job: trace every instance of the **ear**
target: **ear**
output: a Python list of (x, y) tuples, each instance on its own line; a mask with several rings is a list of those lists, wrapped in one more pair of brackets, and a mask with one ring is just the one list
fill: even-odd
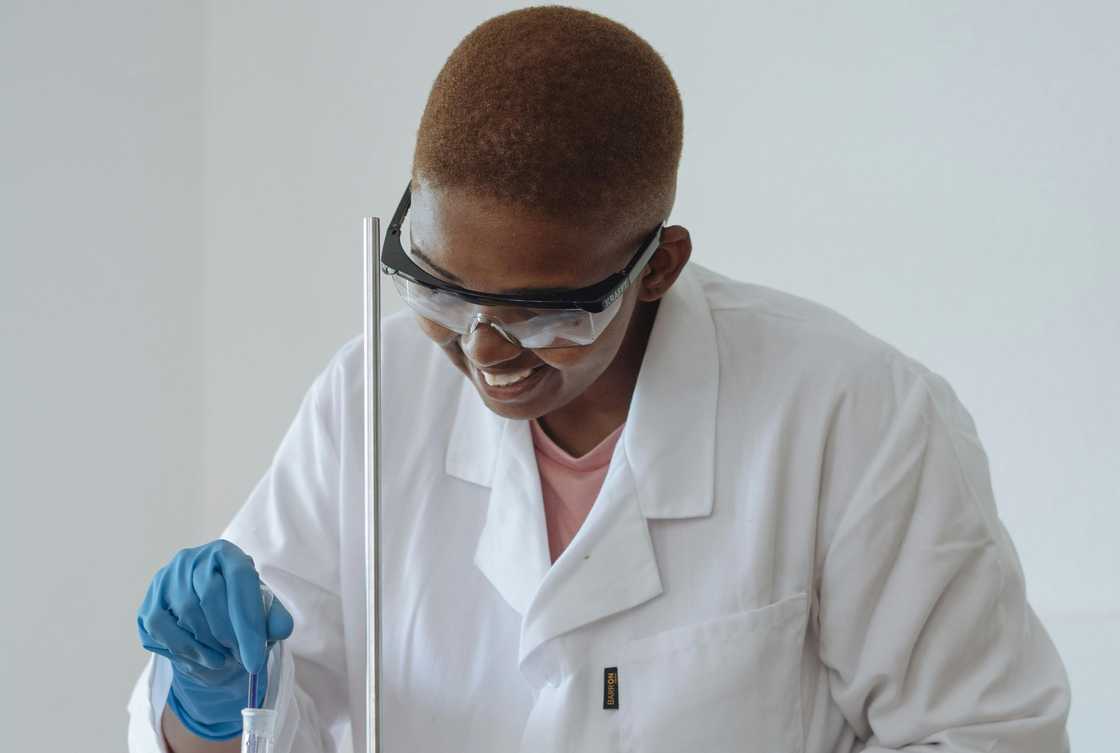
[(671, 288), (690, 257), (692, 248), (689, 231), (681, 226), (676, 225), (663, 228), (660, 245), (643, 271), (638, 283), (640, 302), (650, 302), (658, 300)]

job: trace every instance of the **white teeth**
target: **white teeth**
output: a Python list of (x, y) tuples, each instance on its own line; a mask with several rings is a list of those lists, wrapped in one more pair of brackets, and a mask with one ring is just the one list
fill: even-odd
[(507, 386), (520, 381), (528, 376), (532, 373), (533, 369), (527, 369), (517, 372), (502, 374), (493, 374), (482, 370), (483, 376), (487, 384), (491, 386)]

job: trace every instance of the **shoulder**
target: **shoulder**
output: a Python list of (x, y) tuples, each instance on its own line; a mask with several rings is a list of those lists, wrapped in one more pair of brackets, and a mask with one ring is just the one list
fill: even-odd
[(820, 441), (823, 452), (830, 452), (839, 444), (853, 453), (848, 461), (867, 460), (876, 447), (889, 439), (924, 443), (932, 433), (951, 438), (954, 444), (980, 446), (975, 422), (948, 379), (911, 355), (862, 328), (842, 314), (822, 304), (776, 289), (737, 281), (699, 267), (694, 274), (701, 284), (710, 309), (718, 343), (720, 396), (724, 407), (745, 403), (770, 420), (788, 421)]
[[(423, 334), (410, 311), (402, 310), (383, 318), (381, 330), (381, 388), (383, 418), (391, 417), (400, 408), (425, 404), (436, 395), (447, 393), (456, 382), (457, 372), (437, 345)], [(318, 409), (340, 423), (359, 425), (363, 409), (366, 354), (364, 334), (359, 333), (346, 341), (333, 353), (311, 386), (309, 392)]]
[(834, 394), (859, 390), (868, 398), (875, 394), (884, 405), (896, 402), (903, 392), (917, 389), (928, 392), (947, 410), (951, 410), (956, 398), (946, 380), (918, 360), (860, 326), (845, 315), (821, 303), (767, 286), (738, 281), (697, 265), (692, 274), (699, 281), (712, 316), (720, 351), (721, 372), (733, 375), (741, 370), (756, 379), (773, 379), (794, 389), (822, 391)]
[(958, 501), (925, 500), (925, 504), (977, 511), (992, 539), (1001, 537), (990, 488), (986, 456), (973, 417), (945, 376), (822, 304), (771, 288), (739, 282), (705, 270), (698, 270), (719, 341), (720, 392), (726, 409), (743, 414), (738, 404), (750, 406), (750, 415), (762, 418), (748, 426), (781, 426), (788, 436), (802, 440), (807, 454), (797, 460), (818, 474), (820, 542), (832, 541), (841, 517), (860, 499), (873, 503), (878, 493), (912, 487), (910, 495), (891, 493), (865, 511), (870, 518), (891, 517), (915, 502), (924, 488), (956, 490)]
[[(446, 359), (435, 344), (422, 333), (410, 311), (401, 310), (383, 318), (381, 330), (382, 379), (396, 381), (396, 375), (407, 372), (409, 382), (413, 381), (434, 365), (441, 365)], [(339, 347), (329, 359), (320, 378), (343, 385), (363, 387), (365, 360), (364, 334), (356, 334)], [(407, 364), (409, 369), (402, 368)]]
[[(434, 343), (424, 335), (415, 322), (415, 317), (408, 310), (401, 310), (383, 318), (381, 329), (381, 341), (383, 360), (409, 360), (426, 357), (432, 355)], [(364, 372), (364, 334), (358, 333), (342, 344), (334, 353), (328, 361), (326, 371), (336, 371), (339, 375), (349, 379), (357, 378), (361, 379)]]
[(756, 349), (762, 347), (767, 355), (783, 354), (788, 358), (804, 359), (806, 365), (820, 367), (827, 364), (835, 368), (851, 368), (864, 361), (880, 359), (898, 352), (894, 347), (860, 327), (841, 313), (818, 302), (767, 286), (735, 280), (699, 266), (693, 273), (700, 282), (722, 345), (729, 346), (744, 344)]

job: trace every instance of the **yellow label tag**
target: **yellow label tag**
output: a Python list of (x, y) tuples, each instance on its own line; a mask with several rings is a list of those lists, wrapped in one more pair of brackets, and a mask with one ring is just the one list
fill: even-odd
[(609, 667), (604, 669), (604, 690), (603, 709), (619, 709), (619, 680), (617, 667)]

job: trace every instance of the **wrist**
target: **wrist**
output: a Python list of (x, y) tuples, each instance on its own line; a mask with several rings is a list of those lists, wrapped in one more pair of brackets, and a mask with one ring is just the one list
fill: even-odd
[[(202, 714), (197, 703), (193, 701), (189, 695), (182, 699), (176, 692), (174, 681), (169, 689), (166, 704), (188, 731), (201, 738), (213, 741), (222, 741), (235, 738), (242, 733), (242, 721), (240, 711), (241, 704), (224, 704), (227, 708), (215, 715), (212, 707), (209, 714)], [(230, 716), (228, 710), (236, 706), (235, 715)], [(205, 717), (207, 721), (202, 721), (197, 717)]]

